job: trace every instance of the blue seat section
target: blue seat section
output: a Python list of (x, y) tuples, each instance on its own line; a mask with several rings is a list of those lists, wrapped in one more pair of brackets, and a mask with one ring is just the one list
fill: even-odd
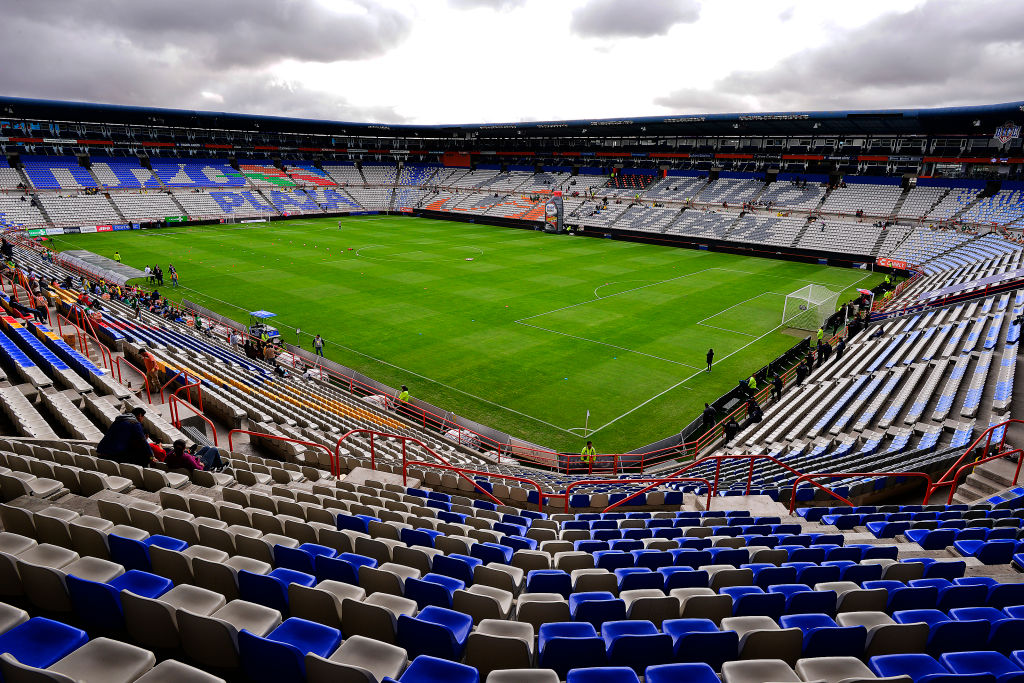
[(457, 661), (461, 659), (465, 644), (473, 624), (473, 618), (463, 613), (436, 606), (427, 606), (415, 616), (399, 615), (397, 622), (397, 636), (398, 644), (405, 648), (411, 657), (426, 655)]
[(301, 682), (305, 680), (305, 656), (310, 653), (326, 658), (337, 649), (342, 639), (342, 633), (337, 629), (304, 619), (292, 617), (287, 619), (265, 636), (256, 635), (244, 629), (238, 632), (238, 643), (240, 659), (248, 679), (258, 683)]
[(91, 168), (100, 182), (100, 186), (106, 188), (157, 188), (161, 187), (159, 180), (147, 169), (143, 168), (137, 157), (109, 157), (90, 155)]
[(607, 657), (605, 642), (594, 627), (590, 623), (571, 622), (541, 623), (538, 633), (538, 663), (540, 667), (552, 669), (562, 677), (566, 676), (571, 668), (605, 666)]
[(0, 351), (8, 361), (22, 368), (34, 368), (38, 366), (22, 351), (15, 342), (4, 333), (0, 332)]
[[(443, 659), (426, 655), (420, 655), (413, 660), (410, 665), (402, 674), (399, 679), (399, 683), (437, 683), (442, 681), (446, 683), (479, 683), (480, 679), (478, 671), (472, 667)], [(392, 679), (385, 678), (385, 682)]]
[(79, 374), (91, 374), (100, 376), (106, 373), (55, 334), (45, 325), (38, 323), (30, 323), (30, 329), (35, 330), (40, 342), (53, 348), (55, 353), (71, 367), (75, 369)]
[(150, 162), (154, 173), (166, 187), (243, 187), (248, 183), (240, 172), (232, 168), (229, 162), (217, 159), (201, 160), (192, 160), (157, 158), (151, 158)]
[(0, 653), (10, 653), (23, 665), (45, 669), (83, 645), (89, 640), (85, 631), (51, 619), (40, 617), (34, 617), (0, 634)]
[(150, 573), (137, 570), (129, 570), (108, 582), (98, 582), (82, 579), (72, 574), (66, 577), (66, 583), (72, 606), (78, 618), (88, 627), (106, 631), (116, 631), (124, 628), (124, 616), (121, 601), (121, 590), (127, 590), (142, 597), (156, 598), (170, 590), (174, 585), (169, 579)]
[(22, 155), (21, 160), (26, 175), (34, 186), (39, 189), (50, 189), (73, 188), (77, 185), (83, 188), (97, 188), (97, 183), (88, 170), (80, 165), (76, 157), (52, 156)]

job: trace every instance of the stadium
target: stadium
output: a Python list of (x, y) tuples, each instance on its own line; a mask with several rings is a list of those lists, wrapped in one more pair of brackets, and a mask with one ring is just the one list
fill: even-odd
[[(616, 683), (812, 681), (1024, 681), (1024, 423), (1017, 357), (1024, 312), (1024, 101), (937, 104), (910, 108), (821, 108), (658, 115), (449, 123), (247, 113), (34, 95), (0, 79), (0, 270), (0, 682), (104, 682)], [(492, 12), (510, 22), (529, 4), (511, 2)]]

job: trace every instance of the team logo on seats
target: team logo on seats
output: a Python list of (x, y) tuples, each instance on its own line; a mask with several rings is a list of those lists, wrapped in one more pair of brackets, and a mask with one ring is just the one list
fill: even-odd
[(1003, 144), (1019, 137), (1021, 130), (1021, 126), (1011, 122), (1007, 122), (995, 129), (994, 138)]

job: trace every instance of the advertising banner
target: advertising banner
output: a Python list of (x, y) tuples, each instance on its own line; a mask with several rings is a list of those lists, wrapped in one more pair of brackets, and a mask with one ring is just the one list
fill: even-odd
[(78, 234), (82, 232), (82, 229), (78, 227), (64, 227), (63, 230), (63, 234)]
[[(99, 231), (99, 226), (84, 226), (79, 229), (81, 233), (95, 233)], [(108, 228), (109, 230), (109, 226), (105, 226)]]
[(64, 229), (60, 228), (48, 228), (44, 231), (46, 235), (60, 235), (65, 234)]
[(889, 258), (879, 257), (876, 260), (877, 265), (884, 267), (906, 270), (908, 267), (907, 261), (893, 259)]

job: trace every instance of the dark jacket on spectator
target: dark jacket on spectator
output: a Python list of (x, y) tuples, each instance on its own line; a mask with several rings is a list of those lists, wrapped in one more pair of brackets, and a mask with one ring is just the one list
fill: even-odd
[(132, 413), (118, 415), (97, 446), (97, 451), (101, 456), (115, 461), (139, 465), (145, 467), (150, 462), (151, 454), (146, 435), (141, 423)]

